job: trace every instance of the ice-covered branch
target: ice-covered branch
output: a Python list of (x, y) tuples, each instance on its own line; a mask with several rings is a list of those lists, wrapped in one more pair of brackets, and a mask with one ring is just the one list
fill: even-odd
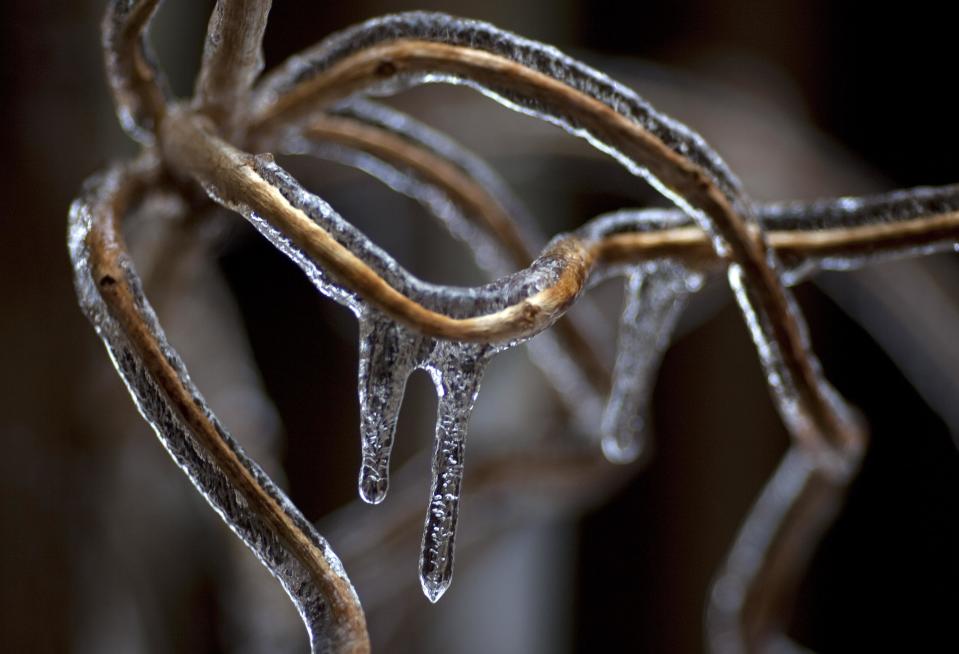
[(365, 620), (355, 593), (337, 557), (316, 530), (218, 422), (191, 381), (185, 367), (175, 350), (169, 345), (146, 298), (119, 231), (120, 223), (128, 208), (158, 176), (156, 162), (147, 157), (130, 166), (114, 168), (89, 180), (81, 197), (71, 206), (69, 244), (75, 272), (75, 283), (82, 308), (95, 327), (139, 409), (179, 467), (223, 519), (279, 581), (294, 602), (305, 624), (315, 651), (369, 652)]
[(161, 0), (111, 0), (102, 23), (103, 50), (108, 81), (121, 124), (130, 136), (141, 143), (148, 144), (153, 142), (155, 131), (164, 114), (169, 97), (169, 92), (164, 78), (157, 66), (146, 40), (146, 30)]

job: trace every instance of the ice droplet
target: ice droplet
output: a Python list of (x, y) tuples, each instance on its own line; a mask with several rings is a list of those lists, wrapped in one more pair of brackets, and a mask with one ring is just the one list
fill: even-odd
[(667, 263), (654, 263), (636, 267), (626, 275), (624, 308), (620, 325), (611, 392), (603, 415), (601, 431), (603, 452), (610, 461), (623, 463), (635, 460), (645, 449), (645, 433), (648, 427), (648, 409), (657, 370), (671, 339), (671, 335), (690, 293), (702, 283), (702, 276), (690, 272), (678, 265)]

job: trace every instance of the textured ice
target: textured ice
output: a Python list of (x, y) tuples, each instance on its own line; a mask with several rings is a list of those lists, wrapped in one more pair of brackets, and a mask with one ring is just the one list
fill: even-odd
[[(959, 185), (932, 188), (923, 187), (860, 198), (842, 198), (805, 202), (776, 203), (763, 206), (759, 211), (761, 223), (768, 230), (810, 230), (881, 226), (896, 223), (905, 223), (926, 217), (959, 212)], [(940, 240), (930, 241), (926, 236), (922, 245), (911, 244), (907, 241), (895, 248), (886, 246), (861, 247), (848, 254), (834, 254), (784, 260), (784, 283), (793, 284), (821, 270), (851, 270), (882, 261), (924, 255), (953, 249), (956, 242), (954, 230), (946, 230)]]
[[(82, 308), (106, 346), (109, 354), (140, 412), (154, 430), (167, 451), (211, 506), (279, 581), (292, 600), (306, 626), (314, 652), (328, 651), (337, 633), (328, 604), (309, 570), (295, 554), (291, 545), (269, 520), (250, 509), (246, 491), (234, 485), (230, 476), (197, 437), (191, 426), (173, 406), (165, 390), (157, 384), (105, 303), (93, 276), (87, 239), (93, 224), (94, 212), (103, 208), (125, 181), (123, 171), (113, 169), (88, 181), (80, 198), (71, 205), (68, 242), (75, 275), (75, 284)], [(316, 530), (218, 422), (193, 384), (180, 357), (168, 343), (152, 309), (143, 294), (140, 282), (130, 261), (124, 258), (119, 261), (124, 277), (111, 283), (128, 285), (134, 296), (138, 314), (149, 331), (149, 337), (175, 372), (180, 384), (187, 390), (195, 407), (215, 429), (236, 458), (317, 550), (332, 570), (352, 593), (352, 587), (337, 557)], [(353, 602), (359, 603), (353, 592)]]
[(443, 342), (437, 345), (426, 368), (432, 377), (438, 396), (438, 412), (435, 435), (430, 502), (426, 518), (420, 561), (420, 577), (423, 590), (430, 601), (436, 602), (448, 588), (452, 580), (455, 536), (463, 478), (465, 441), (469, 417), (479, 390), (480, 381), (491, 353), (491, 347), (484, 345)]
[[(225, 203), (212, 185), (207, 192), (237, 211), (302, 268), (322, 293), (351, 309), (360, 321), (361, 497), (374, 504), (385, 499), (396, 419), (410, 371), (419, 368), (429, 371), (439, 397), (430, 493), (420, 560), (421, 585), (428, 598), (435, 603), (450, 585), (468, 424), (485, 368), (492, 356), (534, 335), (502, 343), (463, 343), (424, 336), (375, 309), (248, 206)], [(251, 112), (265, 116), (274, 101), (359, 51), (398, 39), (415, 39), (469, 47), (503, 57), (562, 82), (633, 121), (697, 167), (745, 221), (780, 230), (873, 225), (959, 210), (959, 187), (924, 189), (860, 200), (847, 198), (808, 205), (753, 206), (730, 170), (695, 132), (657, 112), (633, 91), (551, 47), (510, 34), (487, 24), (422, 11), (375, 19), (338, 33), (283, 65), (255, 89)], [(140, 409), (172, 456), (211, 505), (282, 583), (306, 623), (314, 650), (326, 648), (332, 633), (331, 613), (308, 570), (272, 524), (250, 508), (251, 495), (234, 484), (163, 388), (159, 387), (104, 301), (92, 272), (86, 241), (94, 213), (123, 183), (123, 172), (114, 170), (91, 181), (71, 209), (70, 246), (81, 303)], [(500, 279), (476, 288), (455, 288), (418, 281), (319, 198), (306, 191), (266, 155), (251, 159), (253, 170), (402, 294), (429, 309), (457, 318), (479, 316), (510, 306), (557, 282), (564, 264), (548, 250), (526, 270), (507, 275), (514, 262), (497, 242), (475, 226), (443, 189), (360, 151), (295, 141), (296, 131), (317, 107), (302, 106), (288, 116), (298, 121), (281, 134), (289, 151), (305, 150), (364, 169), (428, 207), (454, 234), (472, 245), (479, 263)], [(699, 288), (702, 276), (667, 260), (597, 270), (589, 283), (614, 275), (626, 275), (626, 294), (612, 389), (602, 420), (603, 449), (610, 460), (630, 460), (641, 452), (652, 380), (687, 296)], [(556, 125), (608, 154), (670, 198), (684, 212), (626, 212), (592, 222), (577, 232), (586, 240), (607, 234), (695, 223), (710, 235), (715, 251), (724, 257), (741, 250), (727, 240), (735, 231), (663, 180), (656, 178), (643, 161), (613, 147), (547, 95), (521, 92), (507, 84), (472, 78), (467, 70), (404, 72), (383, 65), (358, 95), (390, 95), (421, 83), (443, 83), (467, 85), (510, 108)], [(713, 597), (718, 613), (739, 614), (746, 586), (802, 487), (822, 464), (793, 449), (752, 512)], [(142, 61), (122, 47), (136, 17), (152, 15), (156, 0), (121, 0), (111, 3), (104, 29), (109, 79), (124, 128), (143, 143), (152, 143), (155, 124), (142, 82), (158, 79), (161, 94), (167, 93), (141, 38)], [(350, 587), (339, 562), (316, 531), (220, 426), (191, 382), (181, 360), (166, 341), (129, 260), (122, 259), (120, 283), (130, 288), (148, 333), (197, 408), (242, 465)], [(743, 261), (731, 260), (726, 274), (755, 342), (781, 414), (792, 433), (810, 432), (792, 371), (784, 360), (761, 299), (770, 294), (744, 273)], [(487, 166), (444, 138), (397, 113), (354, 97), (324, 110), (373, 123), (416, 142), (451, 161), (503, 203), (508, 214), (523, 217), (523, 211)], [(560, 384), (572, 406), (596, 406), (587, 382), (574, 382), (578, 369), (550, 336), (540, 337), (539, 361)], [(876, 259), (866, 249), (849, 256), (832, 254), (779, 261), (771, 249), (765, 262), (788, 285), (819, 269), (847, 269)], [(941, 242), (881, 251), (883, 258), (955, 247), (955, 239), (945, 234)], [(799, 348), (808, 346), (807, 331), (791, 295), (784, 290), (785, 308), (795, 324)], [(844, 404), (819, 373), (818, 363), (809, 355), (818, 389), (844, 418)]]
[(613, 462), (629, 462), (640, 456), (644, 449), (649, 420), (648, 411), (655, 379), (662, 357), (670, 343), (672, 333), (684, 307), (690, 292), (699, 286), (702, 278), (674, 263), (664, 262), (636, 266), (626, 275), (624, 308), (620, 324), (615, 365), (610, 395), (603, 417), (601, 430), (603, 452)]
[[(437, 600), (452, 579), (453, 547), (462, 473), (462, 455), (469, 415), (487, 358), (525, 341), (526, 337), (493, 344), (464, 343), (421, 336), (385, 316), (328, 274), (322, 266), (249, 207), (242, 204), (229, 204), (304, 270), (319, 291), (354, 311), (360, 321), (362, 333), (360, 379), (363, 464), (360, 479), (361, 497), (375, 503), (383, 500), (387, 489), (389, 456), (402, 390), (411, 366), (430, 371), (440, 396), (437, 423), (437, 456), (434, 466), (434, 488), (445, 489), (438, 495), (434, 491), (424, 541), (422, 572), (426, 594)], [(269, 157), (263, 155), (250, 161), (255, 171), (277, 189), (294, 207), (298, 208), (359, 257), (398, 290), (429, 308), (457, 317), (481, 315), (512, 305), (555, 283), (563, 269), (563, 262), (547, 251), (524, 270), (476, 288), (461, 288), (429, 284), (414, 277), (321, 199), (305, 190)], [(218, 199), (217, 189), (209, 186), (208, 192)], [(398, 362), (394, 370), (386, 370), (390, 361)]]
[[(415, 39), (473, 48), (509, 59), (563, 82), (630, 118), (661, 138), (666, 145), (688, 157), (707, 170), (728, 196), (739, 196), (739, 182), (722, 161), (705, 143), (701, 137), (681, 124), (657, 112), (633, 91), (598, 71), (566, 55), (554, 47), (527, 39), (480, 21), (456, 18), (444, 14), (427, 12), (409, 12), (376, 18), (332, 35), (313, 47), (293, 57), (267, 76), (259, 86), (253, 100), (253, 115), (262, 112), (277, 98), (303, 82), (320, 74), (352, 54), (364, 49), (398, 39)], [(483, 86), (473, 80), (435, 72), (377, 81), (370, 94), (387, 95), (420, 83), (458, 83), (471, 86), (517, 109), (559, 125), (582, 136), (589, 136), (577, 125), (571, 123), (561, 107), (548, 106), (538, 97), (518, 97), (511, 91)], [(632, 168), (642, 169), (633, 161)], [(612, 150), (596, 141), (603, 149)]]
[[(445, 189), (425, 179), (415, 171), (395, 166), (365, 152), (345, 146), (308, 138), (295, 131), (285, 134), (277, 145), (280, 151), (287, 154), (305, 154), (355, 167), (378, 179), (393, 189), (417, 201), (444, 225), (452, 235), (468, 246), (478, 265), (492, 276), (505, 276), (518, 267), (515, 256), (506, 245), (470, 218)], [(462, 171), (500, 205), (513, 221), (522, 244), (531, 252), (545, 241), (524, 207), (498, 175), (481, 159), (450, 139), (397, 110), (360, 99), (341, 103), (329, 112), (384, 129), (440, 157)], [(587, 376), (552, 331), (544, 331), (526, 344), (531, 358), (558, 393), (582, 433), (593, 433), (599, 421), (604, 400)], [(580, 298), (578, 305), (581, 311), (594, 311), (587, 298)], [(580, 327), (580, 333), (588, 334), (588, 329)]]
[[(903, 225), (927, 217), (959, 212), (959, 185), (939, 187), (923, 187), (857, 198), (829, 198), (810, 202), (795, 201), (761, 204), (756, 206), (757, 220), (765, 231), (814, 233), (819, 230), (891, 225)], [(926, 234), (921, 245), (906, 243), (894, 248), (889, 246), (859, 247), (847, 253), (822, 256), (813, 254), (793, 255), (781, 261), (783, 283), (794, 286), (822, 270), (852, 270), (879, 262), (953, 250), (957, 242), (954, 230), (946, 230), (938, 240), (930, 240)], [(626, 210), (600, 217), (586, 225), (580, 232), (598, 238), (604, 234), (693, 226), (695, 222), (679, 210), (655, 210), (656, 217), (651, 210)]]
[[(528, 41), (480, 23), (418, 12), (378, 19), (335, 35), (307, 53), (292, 59), (263, 82), (255, 92), (254, 112), (266, 109), (273, 100), (363, 48), (398, 38), (417, 38), (471, 46), (506, 57), (565, 82), (639, 123), (675, 150), (699, 165), (746, 220), (753, 219), (753, 206), (742, 193), (734, 176), (697, 135), (655, 111), (634, 93), (550, 47)], [(397, 290), (427, 307), (459, 318), (497, 310), (549, 285), (559, 272), (558, 263), (543, 258), (527, 270), (475, 289), (458, 289), (428, 284), (414, 278), (318, 198), (306, 192), (269, 159), (256, 158), (253, 167), (297, 206), (378, 272)], [(627, 312), (662, 329), (624, 322), (622, 354), (604, 421), (606, 452), (614, 459), (628, 458), (639, 446), (630, 443), (642, 426), (635, 422), (647, 400), (641, 398), (668, 338), (668, 328), (678, 313), (682, 295), (695, 290), (696, 282), (685, 276), (686, 291), (676, 286), (659, 297), (652, 313), (641, 316), (636, 306), (627, 306)], [(361, 476), (362, 496), (371, 501), (381, 501), (388, 482), (388, 459), (399, 396), (408, 370), (401, 368), (371, 384), (370, 373), (378, 370), (372, 353), (390, 352), (392, 345), (376, 343), (376, 338), (398, 339), (398, 328), (364, 326), (364, 334), (381, 334), (364, 343), (361, 388), (364, 417), (364, 470)], [(470, 85), (511, 107), (560, 126), (584, 138), (654, 184), (713, 236), (714, 247), (722, 254), (729, 251), (711, 218), (650, 176), (650, 172), (579, 126), (559, 106), (547, 106), (541, 98), (519, 96), (511, 90), (481, 87), (477, 81), (443, 74), (420, 74), (375, 82), (366, 92), (385, 95), (419, 83), (444, 82)], [(757, 309), (760, 293), (743, 274), (742, 266), (734, 262), (728, 270), (728, 278), (746, 317), (781, 413), (792, 430), (807, 430), (791, 371), (784, 361), (767, 317)], [(425, 204), (461, 238), (470, 239), (478, 233), (442, 193), (405, 172), (364, 155), (341, 148), (318, 152), (368, 171)], [(435, 135), (377, 106), (353, 98), (331, 110), (377, 124), (433, 148), (489, 182), (491, 176)], [(373, 314), (359, 297), (333, 280), (317, 265), (259, 216), (243, 207), (233, 207), (246, 215), (263, 233), (301, 265), (321, 291), (353, 309), (361, 321)], [(597, 237), (612, 228), (624, 231), (654, 228), (656, 220), (633, 224), (627, 215), (616, 221), (597, 221), (580, 230), (579, 235)], [(774, 207), (760, 210), (760, 223), (789, 226), (788, 208)], [(479, 248), (479, 261), (501, 274), (503, 258), (494, 245)], [(792, 281), (816, 268), (836, 262), (791, 262)], [(854, 212), (863, 209), (859, 203), (840, 200), (822, 211)], [(788, 292), (785, 299), (799, 330), (801, 346), (807, 342), (804, 326)], [(684, 223), (683, 215), (663, 213), (657, 217), (660, 225)], [(841, 409), (841, 402), (819, 375), (820, 390)], [(631, 366), (639, 349), (650, 359)], [(780, 266), (770, 250), (767, 264), (775, 270)], [(306, 149), (302, 141), (291, 141), (290, 150)], [(597, 279), (618, 271), (597, 271)], [(652, 370), (635, 372), (644, 365)], [(515, 343), (497, 345), (501, 350)], [(649, 347), (631, 344), (645, 341)]]

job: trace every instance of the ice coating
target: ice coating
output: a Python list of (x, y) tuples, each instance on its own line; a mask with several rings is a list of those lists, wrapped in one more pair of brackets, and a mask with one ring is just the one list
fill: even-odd
[[(267, 155), (252, 158), (251, 164), (257, 174), (278, 190), (290, 204), (304, 213), (373, 269), (395, 289), (426, 307), (454, 317), (466, 317), (485, 314), (517, 303), (556, 282), (563, 269), (563, 262), (546, 248), (543, 255), (534, 261), (529, 268), (482, 286), (466, 288), (431, 284), (418, 279), (403, 268), (387, 253), (373, 243), (355, 227), (344, 219), (323, 200), (304, 189)], [(245, 204), (228, 202), (218, 196), (216, 189), (210, 185), (208, 191), (214, 199), (244, 215), (265, 236), (299, 265), (323, 294), (351, 309), (359, 317), (369, 306), (361, 297), (332, 278), (300, 248)], [(515, 342), (500, 343), (499, 347), (511, 347)]]
[[(276, 144), (278, 150), (286, 154), (307, 154), (356, 168), (378, 179), (392, 189), (418, 202), (456, 238), (470, 245), (471, 254), (484, 270), (495, 276), (503, 276), (528, 262), (517, 265), (514, 256), (485, 229), (469, 219), (464, 209), (441, 187), (406, 167), (399, 167), (371, 154), (349, 146), (306, 137), (296, 130), (285, 134)], [(450, 139), (400, 112), (379, 104), (357, 98), (340, 104), (326, 112), (332, 116), (345, 117), (392, 133), (441, 158), (461, 171), (500, 205), (512, 220), (517, 236), (526, 250), (531, 253), (546, 240), (537, 230), (532, 217), (499, 176), (481, 159)]]
[[(378, 179), (393, 189), (417, 201), (445, 226), (453, 236), (467, 244), (478, 265), (492, 276), (505, 276), (529, 260), (518, 262), (508, 247), (466, 216), (462, 207), (443, 188), (424, 179), (414, 171), (394, 166), (370, 154), (344, 145), (327, 143), (294, 132), (286, 134), (278, 144), (279, 151), (288, 154), (305, 154), (355, 167)], [(439, 156), (462, 171), (500, 205), (512, 220), (519, 236), (528, 251), (534, 251), (533, 244), (545, 241), (525, 208), (499, 176), (481, 159), (450, 139), (408, 116), (389, 107), (360, 99), (353, 99), (330, 110), (330, 115), (343, 116), (385, 129)], [(602, 407), (605, 400), (552, 331), (546, 330), (526, 344), (531, 359), (558, 393), (582, 432), (593, 433), (599, 423)], [(580, 298), (580, 310), (590, 311), (588, 298)], [(585, 327), (579, 333), (589, 333)]]
[(431, 494), (425, 525), (420, 561), (420, 578), (423, 591), (431, 602), (436, 602), (448, 588), (452, 580), (455, 536), (463, 478), (465, 443), (468, 423), (479, 388), (482, 376), (491, 354), (491, 347), (483, 345), (439, 342), (426, 367), (434, 382), (438, 397), (438, 406), (432, 472)]
[(612, 462), (628, 462), (640, 457), (645, 448), (648, 429), (648, 411), (655, 379), (662, 357), (669, 345), (673, 331), (690, 293), (698, 289), (702, 281), (702, 276), (688, 271), (681, 266), (670, 263), (652, 263), (632, 268), (626, 275), (624, 308), (620, 324), (611, 392), (603, 416), (601, 430), (603, 452)]
[[(379, 17), (332, 35), (313, 47), (291, 58), (264, 78), (254, 91), (252, 112), (255, 122), (257, 114), (264, 114), (277, 98), (303, 82), (317, 76), (352, 54), (379, 44), (402, 39), (413, 39), (467, 47), (504, 57), (565, 83), (629, 118), (660, 138), (668, 147), (692, 159), (712, 176), (720, 188), (730, 197), (740, 196), (740, 183), (718, 156), (709, 148), (701, 137), (676, 121), (657, 112), (633, 91), (602, 73), (566, 55), (554, 47), (527, 39), (481, 21), (458, 18), (439, 13), (417, 11)], [(587, 138), (592, 136), (581, 132), (555, 107), (544, 106), (534, 98), (519, 97), (510, 92), (500, 93), (501, 89), (484, 87), (472, 80), (440, 73), (430, 73), (401, 79), (389, 79), (371, 89), (370, 94), (392, 94), (415, 84), (441, 82), (469, 85), (519, 110), (546, 120)], [(624, 157), (594, 139), (593, 144), (614, 156)], [(645, 175), (643, 167), (624, 160), (631, 169)]]
[[(903, 225), (929, 217), (959, 214), (959, 184), (941, 187), (922, 187), (859, 198), (838, 198), (807, 202), (789, 202), (764, 205), (760, 210), (760, 221), (767, 230), (803, 230), (877, 227)], [(789, 257), (783, 259), (783, 277), (786, 284), (794, 284), (821, 270), (852, 270), (873, 263), (952, 250), (957, 240), (956, 229), (943, 228), (940, 239), (929, 239), (927, 234), (923, 234), (921, 242), (911, 242), (907, 236), (893, 248), (877, 240), (847, 253), (838, 252), (821, 255), (809, 255), (803, 258)]]
[[(176, 463), (217, 513), (277, 579), (291, 598), (306, 626), (313, 652), (329, 651), (342, 644), (343, 626), (336, 622), (330, 604), (313, 572), (308, 568), (294, 546), (273, 522), (251, 508), (257, 497), (235, 483), (235, 473), (226, 469), (197, 431), (196, 419), (207, 422), (235, 460), (292, 523), (333, 574), (337, 576), (351, 601), (358, 606), (358, 599), (337, 557), (315, 529), (219, 423), (192, 382), (180, 357), (167, 341), (152, 309), (142, 292), (140, 281), (130, 261), (122, 254), (118, 261), (123, 278), (94, 279), (89, 239), (97, 211), (101, 211), (129, 180), (119, 168), (89, 179), (80, 198), (71, 205), (68, 243), (81, 307), (105, 345), (112, 360), (139, 410)], [(154, 376), (101, 294), (101, 288), (128, 288), (133, 297), (138, 318), (148, 331), (146, 336), (173, 370), (179, 383), (189, 396), (190, 409), (196, 414), (188, 418)]]
[(919, 187), (863, 197), (847, 197), (824, 199), (811, 202), (779, 202), (764, 205), (761, 214), (768, 228), (791, 230), (806, 229), (831, 229), (905, 221), (927, 215), (955, 213), (959, 210), (959, 184), (939, 187)]
[[(906, 228), (925, 219), (959, 214), (959, 184), (941, 187), (923, 187), (855, 198), (828, 198), (810, 202), (796, 201), (761, 204), (756, 206), (757, 221), (767, 233), (832, 231), (847, 228), (877, 227)], [(794, 286), (822, 270), (853, 270), (875, 263), (954, 249), (959, 237), (955, 227), (942, 228), (940, 238), (929, 238), (929, 232), (919, 232), (917, 244), (906, 240), (891, 247), (887, 244), (869, 246), (868, 241), (862, 241), (851, 247), (824, 256), (812, 252), (791, 254), (781, 258), (783, 283)], [(678, 210), (658, 209), (654, 210), (625, 210), (597, 217), (578, 231), (591, 238), (623, 232), (689, 227), (696, 223)]]
[[(808, 338), (791, 296), (779, 287), (819, 267), (846, 268), (866, 260), (828, 254), (788, 263), (782, 276), (776, 256), (752, 256), (764, 252), (763, 233), (739, 229), (753, 219), (754, 209), (727, 168), (694, 132), (657, 113), (632, 92), (556, 50), (501, 31), (486, 24), (419, 12), (375, 20), (331, 38), (317, 49), (320, 56), (292, 62), (292, 83), (283, 88), (284, 71), (261, 87), (259, 108), (268, 107), (271, 99), (364, 48), (402, 38), (465, 46), (504, 57), (566, 84), (643, 127), (670, 150), (704, 173), (691, 188), (681, 176), (654, 177), (664, 169), (627, 147), (625, 153), (601, 139), (605, 131), (564, 111), (561, 102), (527, 93), (501, 80), (489, 83), (446, 70), (393, 74), (387, 60), (365, 92), (389, 94), (418, 83), (442, 82), (468, 85), (512, 108), (560, 126), (605, 151), (667, 195), (712, 236), (715, 252), (731, 259), (728, 279), (744, 312), (783, 417), (794, 434), (814, 432), (829, 421), (808, 425), (807, 409), (821, 403), (803, 404), (799, 390), (813, 387), (842, 415), (842, 400), (823, 380), (814, 358), (807, 376), (787, 358), (807, 362)], [(480, 345), (417, 337), (410, 329), (378, 315), (359, 296), (331, 277), (269, 224), (269, 218), (237, 206), (257, 227), (303, 267), (321, 290), (354, 310), (362, 324), (360, 391), (364, 415), (364, 460), (368, 498), (383, 499), (395, 415), (409, 368), (416, 365), (430, 370), (440, 396), (433, 488), (424, 539), (422, 566), (424, 592), (435, 602), (449, 584), (467, 424), (483, 368), (491, 355), (515, 344)], [(150, 357), (137, 354), (140, 335), (125, 333), (103, 300), (114, 283), (131, 290), (137, 313), (143, 315), (153, 341), (187, 393), (193, 411), (209, 422), (246, 470), (294, 522), (303, 520), (215, 422), (186, 375), (180, 360), (165, 342), (128, 261), (120, 259), (121, 275), (77, 281), (80, 297), (145, 417), (157, 428), (190, 445), (186, 454), (165, 443), (182, 468), (213, 466), (203, 479), (190, 475), (205, 496), (258, 555), (259, 516), (242, 488), (229, 491), (230, 472), (217, 483), (217, 460), (204, 455), (204, 444), (180, 407), (151, 378)], [(291, 178), (265, 158), (255, 158), (251, 166), (293, 204), (304, 210), (399, 292), (432, 309), (453, 316), (475, 316), (510, 304), (555, 282), (562, 262), (544, 255), (531, 269), (476, 289), (455, 289), (425, 284), (410, 276), (317, 198), (302, 191)], [(123, 124), (138, 140), (149, 142), (166, 109), (166, 96), (157, 101), (156, 69), (143, 51), (142, 30), (157, 2), (113, 2), (113, 17), (104, 28), (111, 80)], [(656, 298), (628, 304), (616, 386), (640, 387), (636, 375), (648, 362), (630, 363), (631, 343), (669, 330), (648, 327), (644, 321), (668, 323), (681, 294), (679, 287)], [(294, 597), (305, 598), (304, 620), (315, 613), (309, 596), (316, 583), (265, 554), (260, 556)], [(801, 487), (782, 483), (778, 474), (769, 487), (778, 490), (775, 515), (760, 510), (756, 525), (773, 530), (800, 497)], [(843, 199), (827, 210), (837, 215), (883, 219), (865, 201)], [(89, 224), (70, 234), (78, 268), (91, 266), (83, 249)], [(630, 289), (640, 295), (653, 292), (652, 267), (642, 275), (630, 270)], [(925, 252), (952, 245), (954, 237), (944, 236), (942, 241), (909, 248), (908, 242), (895, 254)], [(610, 404), (613, 423), (638, 414), (625, 409), (617, 390)], [(705, 200), (701, 189), (718, 190), (730, 204), (730, 212)], [(908, 213), (930, 199), (919, 192), (892, 210)], [(772, 538), (762, 538), (750, 561), (775, 548)], [(773, 326), (784, 322), (786, 337), (775, 340)], [(443, 198), (427, 198), (421, 199), (442, 211)], [(821, 460), (809, 460), (809, 470), (822, 471)], [(345, 580), (337, 564), (324, 557), (331, 568)], [(621, 453), (628, 452), (628, 443), (615, 442)], [(687, 292), (698, 283), (685, 276)], [(645, 352), (657, 356), (658, 341)], [(629, 429), (622, 429), (614, 437), (623, 440)]]
[[(252, 158), (250, 165), (261, 177), (280, 191), (289, 202), (329, 230), (334, 237), (363, 259), (397, 290), (429, 307), (434, 307), (453, 316), (468, 316), (506, 306), (552, 283), (563, 264), (546, 256), (527, 270), (478, 288), (462, 289), (426, 284), (411, 276), (318, 198), (309, 194), (267, 157)], [(787, 425), (796, 432), (808, 432), (804, 414), (798, 407), (795, 390), (788, 376), (780, 374), (781, 356), (776, 342), (764, 338), (771, 329), (762, 323), (763, 316), (754, 309), (749, 287), (743, 281), (740, 267), (736, 264), (730, 268), (730, 281), (746, 311), (746, 316), (769, 374), (769, 381)], [(350, 306), (360, 315), (367, 308), (359, 297), (328, 279), (321, 269), (282, 235), (248, 208), (236, 205), (237, 210), (246, 215), (269, 237), (303, 266), (322, 291)], [(835, 404), (834, 408), (846, 417), (838, 398), (823, 381), (819, 390)], [(591, 234), (595, 237), (609, 224), (599, 221), (579, 231), (581, 235)], [(632, 225), (624, 218), (612, 227), (619, 230), (648, 229), (654, 225)], [(511, 347), (515, 342), (501, 343), (498, 348)], [(669, 222), (670, 216), (663, 212), (661, 222)], [(813, 372), (818, 375), (820, 371), (813, 365)], [(801, 328), (798, 336), (806, 338)]]
[(790, 450), (785, 457), (753, 506), (728, 554), (722, 571), (713, 584), (707, 616), (707, 627), (710, 643), (716, 652), (731, 653), (746, 651), (737, 621), (742, 610), (750, 584), (757, 574), (763, 561), (763, 554), (768, 551), (788, 509), (814, 469), (810, 461), (797, 450)]

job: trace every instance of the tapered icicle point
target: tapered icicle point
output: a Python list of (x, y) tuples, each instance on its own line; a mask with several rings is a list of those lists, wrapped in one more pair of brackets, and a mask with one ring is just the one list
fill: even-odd
[(361, 431), (361, 465), (359, 477), (359, 495), (366, 502), (376, 505), (385, 499), (389, 484), (389, 465), (397, 420), (408, 377), (412, 371), (417, 339), (396, 323), (381, 317), (366, 317), (360, 321), (359, 392)]
[(656, 374), (676, 324), (686, 303), (689, 293), (697, 289), (702, 278), (675, 264), (648, 264), (635, 269), (626, 276), (624, 307), (618, 337), (617, 353), (610, 396), (605, 409), (601, 428), (603, 453), (611, 462), (626, 463), (636, 460), (645, 451), (648, 428), (648, 411)]
[(465, 441), (469, 419), (479, 388), (483, 372), (488, 359), (482, 346), (449, 343), (439, 347), (446, 349), (433, 359), (438, 364), (428, 366), (439, 397), (432, 471), (432, 485), (429, 505), (425, 523), (420, 562), (420, 581), (425, 595), (432, 602), (436, 603), (450, 586), (453, 570), (455, 535), (462, 484)]

